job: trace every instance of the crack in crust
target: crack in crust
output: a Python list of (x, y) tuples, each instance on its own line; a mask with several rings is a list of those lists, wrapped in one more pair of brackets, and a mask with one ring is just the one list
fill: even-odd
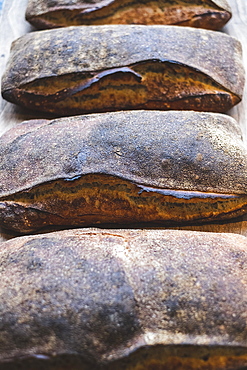
[(58, 226), (63, 225), (82, 226), (111, 223), (120, 224), (131, 224), (141, 222), (156, 222), (160, 223), (169, 222), (202, 222), (235, 217), (242, 215), (247, 212), (247, 195), (221, 194), (160, 189), (143, 186), (116, 177), (100, 174), (84, 175), (73, 181), (56, 180), (0, 199), (0, 217), (2, 225), (20, 232), (29, 232), (47, 226), (53, 225)]
[(75, 25), (92, 25), (115, 24), (145, 24), (149, 25), (156, 24), (179, 25), (216, 30), (220, 29), (231, 19), (231, 13), (227, 6), (220, 6), (212, 1), (195, 0), (192, 2), (188, 2), (181, 0), (151, 1), (147, 0), (141, 2), (130, 0), (101, 1), (90, 3), (84, 2), (73, 6), (69, 2), (45, 8), (39, 11), (35, 0), (30, 0), (26, 14), (26, 19), (36, 27), (40, 29), (60, 27)]
[(40, 79), (23, 85), (18, 88), (4, 92), (4, 97), (13, 102), (24, 106), (30, 109), (63, 115), (70, 115), (83, 113), (102, 112), (131, 109), (150, 109), (173, 110), (177, 109), (201, 111), (226, 112), (241, 100), (240, 98), (203, 73), (195, 69), (173, 61), (162, 62), (158, 60), (140, 62), (130, 66), (114, 68), (105, 71), (71, 74)]

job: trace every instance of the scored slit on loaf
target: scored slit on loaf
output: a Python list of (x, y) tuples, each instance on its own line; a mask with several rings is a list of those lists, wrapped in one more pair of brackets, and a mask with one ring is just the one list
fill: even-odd
[(168, 112), (156, 111), (127, 111), (63, 118), (52, 120), (28, 121), (7, 132), (1, 137), (0, 166), (0, 221), (2, 226), (23, 232), (34, 230), (48, 225), (69, 225), (80, 226), (111, 223), (124, 224), (147, 222), (185, 222), (227, 219), (242, 215), (247, 212), (247, 153), (243, 143), (238, 125), (232, 118), (221, 114), (173, 111)]
[(247, 348), (246, 344), (247, 328), (246, 312), (247, 304), (247, 239), (240, 235), (171, 230), (117, 230), (81, 229), (63, 231), (32, 236), (18, 237), (0, 244), (0, 267), (1, 271), (0, 302), (1, 329), (0, 344), (0, 367), (4, 370), (34, 369), (43, 370), (162, 370), (238, 370), (247, 367)]
[(13, 43), (7, 68), (2, 79), (2, 96), (11, 102), (31, 109), (64, 116), (85, 113), (135, 109), (188, 110), (222, 112), (226, 112), (241, 100), (244, 83), (244, 74), (241, 57), (241, 45), (237, 40), (227, 35), (204, 30), (171, 26), (116, 26), (72, 27), (33, 33), (24, 36)]
[(143, 1), (133, 0), (58, 0), (29, 0), (26, 12), (26, 19), (37, 28), (41, 29), (61, 27), (75, 25), (92, 25), (115, 24), (169, 24), (196, 27), (217, 30), (223, 27), (231, 17), (231, 10), (227, 0), (158, 0), (154, 1), (148, 0)]

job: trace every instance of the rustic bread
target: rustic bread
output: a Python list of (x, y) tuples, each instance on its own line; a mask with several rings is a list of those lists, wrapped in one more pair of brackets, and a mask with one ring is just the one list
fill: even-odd
[(2, 226), (25, 232), (49, 225), (89, 225), (101, 223), (131, 224), (140, 222), (199, 221), (233, 218), (247, 212), (247, 155), (237, 124), (230, 116), (208, 113), (172, 111), (168, 112), (156, 111), (127, 111), (56, 119), (52, 121), (36, 120), (33, 129), (30, 121), (22, 123), (17, 132), (15, 128), (7, 132), (0, 140), (0, 222)]
[(2, 94), (5, 99), (28, 108), (64, 116), (77, 114), (132, 109), (177, 109), (203, 111), (225, 112), (241, 100), (244, 84), (244, 72), (241, 57), (241, 47), (239, 41), (227, 35), (211, 31), (175, 26), (150, 26), (112, 25), (106, 26), (71, 27), (31, 33), (23, 36), (13, 43), (10, 57), (5, 74), (2, 79)]
[(0, 370), (33, 370), (100, 370), (161, 370), (231, 370), (242, 369), (247, 366), (247, 318), (247, 239), (239, 235), (167, 230), (111, 230), (81, 229), (15, 238), (0, 245), (0, 267), (1, 271), (0, 302), (1, 331), (0, 342)]
[(26, 12), (26, 19), (37, 28), (41, 29), (77, 25), (92, 25), (115, 24), (168, 24), (197, 27), (215, 30), (222, 28), (231, 17), (231, 10), (227, 0), (173, 0), (153, 1), (149, 0), (145, 1), (115, 0), (35, 0), (29, 0)]

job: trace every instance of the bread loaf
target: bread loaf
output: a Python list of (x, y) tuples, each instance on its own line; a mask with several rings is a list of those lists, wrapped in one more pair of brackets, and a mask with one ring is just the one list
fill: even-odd
[(61, 370), (150, 370), (229, 370), (244, 369), (247, 365), (247, 322), (246, 318), (247, 304), (247, 242), (245, 237), (239, 235), (165, 230), (112, 230), (80, 229), (16, 238), (0, 245), (0, 267), (1, 271), (0, 302), (1, 329), (0, 342), (0, 370)]
[(247, 210), (247, 153), (241, 138), (238, 126), (232, 118), (220, 114), (173, 111), (169, 112), (153, 111), (127, 111), (56, 119), (52, 121), (36, 120), (33, 129), (30, 122), (20, 124), (22, 128), (9, 130), (0, 140), (0, 225), (23, 232), (34, 230), (49, 225), (86, 225), (111, 223), (122, 224), (145, 222), (184, 222), (226, 219), (244, 214)]
[(6, 71), (2, 79), (2, 94), (5, 99), (30, 109), (52, 113), (57, 116), (131, 109), (159, 109), (164, 110), (175, 109), (221, 112), (225, 112), (241, 100), (244, 83), (244, 74), (241, 57), (241, 46), (237, 40), (227, 35), (211, 31), (171, 26), (145, 26), (114, 25), (108, 26), (70, 27), (27, 34), (13, 43), (11, 54)]
[(174, 0), (152, 1), (148, 0), (144, 1), (116, 0), (42, 0), (29, 0), (25, 18), (36, 27), (40, 29), (78, 25), (128, 24), (168, 24), (197, 27), (209, 29), (217, 30), (223, 27), (231, 17), (231, 10), (227, 0)]

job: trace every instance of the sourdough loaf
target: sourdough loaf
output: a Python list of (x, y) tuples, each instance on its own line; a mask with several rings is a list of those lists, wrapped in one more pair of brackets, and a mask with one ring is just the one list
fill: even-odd
[(211, 31), (175, 26), (157, 26), (107, 25), (108, 26), (69, 27), (45, 31), (35, 32), (25, 35), (13, 43), (10, 58), (2, 82), (2, 93), (4, 98), (12, 102), (31, 109), (65, 116), (74, 114), (135, 109), (187, 110), (225, 112), (241, 100), (244, 84), (244, 72), (241, 57), (241, 45), (236, 39), (224, 34)]
[(227, 0), (166, 0), (160, 1), (116, 0), (29, 0), (26, 12), (26, 19), (37, 28), (43, 29), (61, 27), (75, 25), (92, 25), (115, 24), (168, 24), (197, 27), (209, 29), (217, 30), (223, 27), (231, 17), (231, 10)]
[(156, 111), (127, 111), (56, 119), (51, 121), (36, 121), (34, 126), (28, 121), (7, 132), (0, 140), (0, 222), (2, 226), (24, 232), (50, 225), (94, 225), (100, 223), (130, 224), (142, 222), (185, 222), (224, 219), (242, 215), (247, 212), (247, 153), (243, 143), (238, 125), (230, 116), (208, 113), (172, 111), (168, 112)]
[(229, 370), (244, 369), (247, 365), (247, 322), (246, 318), (247, 304), (247, 242), (245, 237), (238, 235), (165, 230), (112, 230), (80, 229), (16, 238), (0, 245), (0, 267), (1, 271), (0, 302), (1, 331), (0, 340), (0, 370), (72, 370), (161, 370)]

